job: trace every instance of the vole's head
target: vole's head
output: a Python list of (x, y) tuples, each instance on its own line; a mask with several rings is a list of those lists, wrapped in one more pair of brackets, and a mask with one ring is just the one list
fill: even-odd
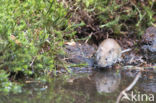
[(99, 67), (103, 67), (110, 66), (115, 63), (116, 63), (116, 62), (121, 55), (121, 48), (117, 42), (113, 39), (107, 39), (103, 41), (99, 46), (96, 53), (96, 62), (98, 66)]

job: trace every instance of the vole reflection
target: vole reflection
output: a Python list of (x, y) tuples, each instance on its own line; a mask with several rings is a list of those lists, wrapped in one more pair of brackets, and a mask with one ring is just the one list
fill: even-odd
[(120, 83), (121, 77), (120, 73), (109, 71), (105, 72), (98, 72), (96, 73), (94, 79), (95, 77), (96, 88), (99, 93), (106, 92), (104, 93), (109, 93), (113, 92), (118, 88)]
[(109, 93), (113, 92), (117, 89), (118, 89), (121, 79), (121, 77), (120, 73), (118, 73), (114, 71), (110, 71), (104, 72), (100, 71), (96, 71), (91, 74), (89, 75), (84, 76), (86, 75), (81, 76), (83, 75), (75, 76), (69, 79), (67, 84), (65, 86), (66, 90), (68, 87), (68, 89), (73, 90), (81, 91), (93, 94), (95, 94), (95, 92), (104, 93)]

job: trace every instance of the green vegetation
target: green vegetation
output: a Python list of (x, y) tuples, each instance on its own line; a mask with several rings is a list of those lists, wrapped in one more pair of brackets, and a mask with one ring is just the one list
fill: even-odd
[[(151, 1), (153, 0), (150, 0), (147, 2), (143, 4), (142, 2), (134, 3), (136, 2), (128, 2), (128, 0), (122, 0), (121, 2), (117, 3), (116, 4), (114, 0), (111, 0), (109, 3), (108, 0), (106, 1), (108, 2), (102, 2), (102, 4), (106, 4), (106, 8), (99, 7), (98, 9), (102, 11), (100, 11), (101, 15), (99, 17), (100, 20), (102, 25), (99, 27), (108, 27), (113, 29), (114, 33), (119, 34), (121, 34), (128, 31), (134, 31), (135, 33), (135, 34), (139, 35), (143, 34), (143, 33), (145, 29), (146, 28), (151, 25), (155, 22), (155, 19), (153, 18), (154, 14), (154, 10), (152, 10), (153, 8), (154, 2)], [(108, 16), (105, 16), (106, 15)]]
[[(116, 2), (115, 0), (76, 0), (72, 2), (67, 1), (63, 2), (58, 2), (58, 0), (0, 0), (0, 87), (0, 91), (7, 92), (20, 92), (20, 85), (17, 83), (15, 81), (22, 77), (22, 78), (31, 77), (35, 78), (47, 75), (56, 70), (58, 66), (63, 66), (63, 64), (58, 60), (57, 56), (64, 53), (62, 47), (64, 43), (65, 39), (72, 39), (77, 32), (75, 28), (83, 27), (89, 25), (90, 21), (86, 22), (83, 18), (91, 17), (95, 23), (97, 20), (99, 28), (112, 29), (114, 34), (124, 34), (124, 32), (128, 32), (134, 30), (136, 34), (141, 34), (146, 27), (150, 25), (155, 25), (155, 20), (153, 16), (155, 15), (154, 8), (155, 3), (151, 0), (144, 3), (140, 2), (129, 2), (128, 0), (124, 0), (120, 2)], [(85, 15), (75, 15), (77, 12), (77, 10), (85, 12), (79, 14), (87, 14)]]
[[(124, 34), (128, 35), (128, 33), (133, 32), (133, 34), (138, 36), (142, 35), (146, 28), (152, 25), (154, 26), (156, 22), (155, 16), (156, 14), (155, 9), (156, 11), (156, 2), (152, 0), (145, 1), (141, 1), (133, 0), (134, 1), (126, 0), (76, 0), (80, 3), (77, 3), (78, 7), (80, 10), (80, 11), (84, 10), (88, 16), (88, 20), (89, 19), (89, 15), (94, 21), (94, 23), (88, 22), (90, 23), (86, 23), (86, 25), (92, 25), (96, 24), (97, 25), (102, 29), (106, 30), (110, 30), (114, 33), (112, 34)], [(85, 21), (84, 18), (83, 20)], [(95, 23), (97, 22), (98, 24)]]
[[(16, 78), (17, 80), (19, 73), (23, 77), (30, 76), (37, 77), (40, 75), (47, 75), (48, 72), (52, 72), (52, 70), (55, 70), (55, 66), (58, 64), (60, 65), (58, 61), (57, 60), (56, 55), (61, 54), (63, 53), (62, 48), (63, 43), (64, 41), (63, 37), (66, 31), (72, 31), (69, 24), (68, 25), (68, 20), (65, 16), (67, 15), (67, 10), (63, 6), (63, 5), (59, 3), (55, 0), (46, 1), (42, 0), (1, 0), (0, 3), (0, 59), (0, 68), (1, 70), (5, 70), (6, 72), (0, 71), (0, 75), (2, 75), (5, 80), (1, 80), (0, 82), (4, 82), (2, 81), (8, 82), (7, 77), (10, 76), (10, 79), (14, 81)], [(7, 85), (0, 83), (0, 87), (7, 87), (11, 88), (10, 85), (6, 84)], [(4, 89), (0, 89), (2, 92), (3, 90)]]

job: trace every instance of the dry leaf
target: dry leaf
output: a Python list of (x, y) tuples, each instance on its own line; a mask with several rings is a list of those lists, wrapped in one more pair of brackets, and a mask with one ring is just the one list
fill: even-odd
[(21, 45), (21, 42), (18, 40), (17, 39), (14, 35), (10, 35), (10, 39), (14, 41), (16, 43), (14, 44)]

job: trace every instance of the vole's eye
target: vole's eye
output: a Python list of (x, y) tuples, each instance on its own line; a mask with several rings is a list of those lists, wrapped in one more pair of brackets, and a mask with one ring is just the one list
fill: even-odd
[(101, 58), (102, 57), (99, 57), (99, 61)]
[(114, 52), (112, 51), (115, 51), (113, 47), (109, 52), (110, 54)]

